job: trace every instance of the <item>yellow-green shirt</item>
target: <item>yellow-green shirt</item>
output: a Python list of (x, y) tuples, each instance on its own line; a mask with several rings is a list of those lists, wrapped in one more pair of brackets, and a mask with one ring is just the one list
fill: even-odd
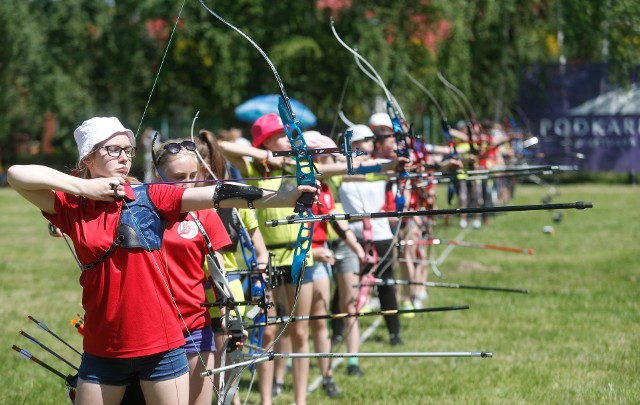
[[(300, 227), (297, 225), (289, 225), (273, 227), (267, 227), (263, 224), (268, 220), (279, 219), (283, 219), (294, 214), (292, 206), (291, 208), (261, 208), (255, 210), (258, 225), (268, 249), (275, 254), (275, 266), (291, 266), (293, 262), (294, 251), (294, 247), (288, 248), (269, 249), (269, 245), (277, 245), (288, 244), (295, 245)], [(292, 190), (297, 186), (295, 179), (287, 178), (277, 178), (275, 179), (266, 179), (247, 181), (248, 183), (258, 187), (271, 190), (284, 191)], [(248, 177), (259, 177), (262, 175), (253, 165), (248, 165)], [(283, 175), (284, 171), (280, 169), (270, 171), (270, 176), (278, 176)], [(313, 265), (313, 259), (310, 254), (307, 258), (307, 266)]]

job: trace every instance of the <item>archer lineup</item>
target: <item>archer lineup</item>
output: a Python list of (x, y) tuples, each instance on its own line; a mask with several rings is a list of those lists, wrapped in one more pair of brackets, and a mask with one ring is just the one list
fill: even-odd
[[(341, 38), (332, 19), (331, 30), (355, 66), (379, 88), (386, 107), (372, 111), (367, 122), (353, 123), (339, 111), (342, 123), (339, 136), (329, 136), (309, 128), (304, 132), (286, 88), (270, 58), (252, 39), (201, 2), (203, 8), (254, 46), (273, 72), (280, 95), (269, 113), (261, 114), (252, 124), (250, 141), (241, 135), (223, 139), (207, 128), (197, 129), (197, 114), (188, 135), (167, 139), (155, 130), (144, 134), (144, 142), (116, 116), (86, 117), (73, 133), (79, 154), (75, 169), (70, 174), (39, 165), (11, 165), (7, 182), (25, 199), (40, 210), (51, 235), (65, 241), (81, 280), (83, 312), (72, 321), (83, 337), (83, 348), (76, 349), (34, 316), (27, 317), (39, 328), (74, 351), (73, 360), (59, 354), (31, 334), (21, 331), (21, 335), (74, 370), (68, 375), (18, 345), (12, 349), (65, 381), (71, 401), (77, 404), (240, 404), (256, 385), (262, 404), (270, 404), (285, 390), (291, 390), (296, 404), (307, 403), (311, 361), (317, 361), (323, 393), (334, 398), (344, 394), (333, 378), (335, 358), (347, 359), (343, 372), (356, 380), (368, 372), (362, 358), (395, 357), (493, 357), (490, 347), (454, 352), (403, 352), (403, 323), (414, 317), (439, 312), (470, 310), (469, 306), (426, 307), (429, 288), (475, 289), (490, 292), (528, 294), (527, 289), (435, 282), (429, 276), (442, 276), (431, 250), (437, 244), (532, 255), (531, 248), (440, 239), (435, 225), (477, 230), (490, 224), (491, 213), (592, 208), (589, 202), (513, 206), (508, 204), (519, 178), (573, 169), (569, 167), (528, 165), (524, 156), (536, 138), (517, 127), (505, 127), (502, 122), (479, 121), (468, 98), (439, 72), (438, 78), (467, 115), (452, 127), (441, 106), (419, 79), (404, 73), (437, 106), (445, 144), (428, 144), (406, 119), (403, 110), (374, 67)], [(359, 317), (383, 317), (392, 352), (361, 351)], [(132, 158), (142, 151), (149, 157), (149, 169), (142, 182), (130, 174)], [(436, 196), (437, 185), (446, 185), (447, 196)], [(241, 377), (249, 379), (248, 393), (240, 389)], [(288, 367), (294, 384), (283, 384)]]

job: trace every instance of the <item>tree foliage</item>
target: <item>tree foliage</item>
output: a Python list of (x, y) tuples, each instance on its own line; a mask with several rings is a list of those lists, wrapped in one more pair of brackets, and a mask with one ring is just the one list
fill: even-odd
[[(279, 72), (289, 96), (306, 103), (319, 117), (319, 129), (328, 133), (334, 123), (344, 84), (349, 78), (341, 107), (352, 121), (363, 122), (379, 105), (384, 92), (356, 67), (353, 56), (340, 45), (331, 32), (329, 17), (333, 17), (339, 35), (373, 65), (409, 117), (421, 131), (426, 116), (436, 120), (436, 111), (424, 94), (405, 78), (405, 69), (430, 89), (443, 106), (452, 122), (469, 114), (454, 101), (435, 74), (439, 71), (468, 97), (479, 117), (502, 118), (517, 104), (519, 70), (533, 63), (580, 62), (609, 62), (612, 80), (623, 82), (636, 67), (640, 57), (640, 5), (634, 0), (433, 0), (356, 2), (350, 0), (278, 2), (259, 0), (240, 0), (231, 2), (206, 1), (207, 6), (249, 35), (269, 56)], [(0, 2), (0, 139), (6, 155), (17, 132), (28, 132), (38, 139), (46, 112), (57, 116), (59, 147), (74, 149), (70, 133), (83, 119), (93, 115), (116, 115), (135, 130), (149, 126), (164, 128), (170, 136), (184, 136), (196, 111), (200, 111), (200, 125), (214, 129), (239, 125), (232, 108), (254, 95), (280, 92), (272, 72), (260, 53), (239, 34), (212, 16), (198, 1), (182, 1), (152, 0), (6, 0)]]

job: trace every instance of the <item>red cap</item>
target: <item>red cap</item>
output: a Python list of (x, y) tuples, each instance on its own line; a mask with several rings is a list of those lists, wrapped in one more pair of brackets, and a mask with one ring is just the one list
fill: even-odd
[(285, 132), (283, 124), (280, 116), (274, 113), (270, 113), (259, 117), (254, 123), (251, 130), (253, 139), (252, 144), (255, 147), (260, 147), (264, 142), (266, 140), (272, 136), (278, 134)]

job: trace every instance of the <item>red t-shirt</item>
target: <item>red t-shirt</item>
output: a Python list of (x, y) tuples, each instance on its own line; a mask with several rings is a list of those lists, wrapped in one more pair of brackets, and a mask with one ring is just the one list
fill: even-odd
[[(172, 223), (165, 232), (163, 244), (165, 249), (169, 272), (171, 276), (171, 287), (179, 309), (189, 330), (197, 330), (209, 325), (211, 321), (208, 309), (199, 305), (206, 301), (205, 294), (205, 287), (206, 275), (203, 269), (206, 254), (208, 253), (204, 239), (190, 214), (184, 221)], [(218, 250), (230, 245), (231, 241), (217, 213), (213, 209), (196, 212), (196, 214), (211, 241), (214, 250)]]
[[(331, 213), (335, 208), (335, 201), (330, 188), (325, 183), (321, 183), (321, 186), (319, 196), (319, 201), (323, 206), (316, 204), (312, 205), (312, 213), (315, 215), (326, 215)], [(312, 237), (312, 248), (324, 247), (327, 237), (328, 222), (319, 222), (314, 225), (314, 229)]]
[[(162, 250), (150, 252), (140, 248), (128, 249), (117, 247), (104, 261), (80, 274), (80, 283), (83, 288), (82, 302), (85, 313), (84, 351), (93, 355), (111, 358), (125, 358), (151, 355), (176, 348), (184, 344), (182, 328), (168, 288), (170, 280)], [(55, 215), (42, 214), (52, 223), (72, 239), (79, 261), (83, 264), (94, 263), (108, 250), (115, 238), (123, 201), (96, 201), (60, 192), (55, 192)], [(180, 219), (181, 201), (185, 188), (165, 185), (150, 185), (148, 189), (149, 198), (155, 205), (160, 216), (172, 223)], [(128, 199), (135, 199), (131, 187), (125, 187)]]

